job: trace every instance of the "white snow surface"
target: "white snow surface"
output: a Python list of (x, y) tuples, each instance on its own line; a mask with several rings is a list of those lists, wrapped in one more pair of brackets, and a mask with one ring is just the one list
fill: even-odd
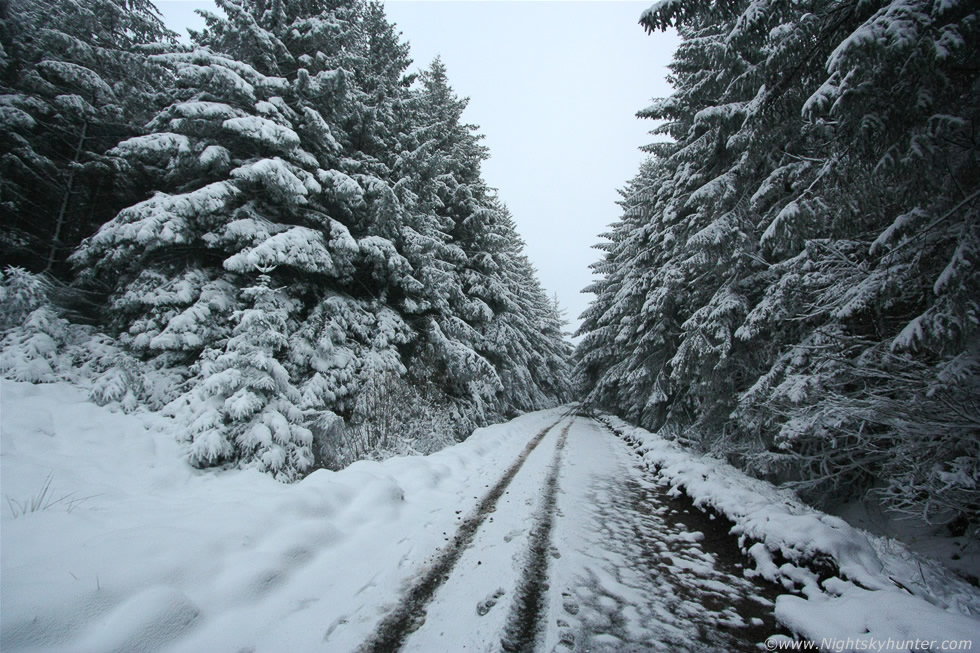
[[(90, 404), (83, 390), (67, 384), (32, 385), (0, 380), (0, 470), (2, 481), (2, 594), (0, 598), (0, 648), (4, 651), (274, 651), (349, 650), (360, 644), (397, 600), (405, 586), (482, 496), (536, 433), (559, 418), (560, 409), (526, 415), (504, 424), (476, 431), (467, 441), (429, 456), (357, 463), (340, 472), (318, 471), (296, 484), (285, 485), (258, 471), (198, 471), (184, 463), (169, 420), (155, 413), (121, 414)], [(42, 509), (16, 515), (34, 499)]]
[[(38, 385), (2, 380), (0, 384), (0, 478), (3, 496), (0, 538), (0, 648), (4, 651), (350, 651), (363, 643), (475, 506), (536, 433), (560, 419), (562, 409), (534, 413), (474, 433), (467, 441), (431, 455), (357, 463), (340, 472), (318, 471), (290, 486), (254, 470), (199, 471), (186, 464), (174, 433), (174, 422), (156, 413), (122, 414), (89, 403), (85, 390), (64, 383)], [(760, 574), (796, 591), (776, 599), (776, 618), (808, 640), (980, 640), (980, 595), (977, 590), (893, 540), (869, 535), (719, 461), (692, 454), (653, 434), (604, 417), (672, 488), (731, 520), (755, 568), (745, 575)], [(562, 467), (550, 581), (552, 588), (545, 642), (553, 646), (581, 627), (594, 644), (634, 641), (687, 642), (688, 620), (721, 624), (738, 618), (725, 612), (711, 615), (691, 601), (648, 593), (634, 577), (628, 524), (595, 526), (617, 511), (618, 484), (630, 466), (625, 446), (619, 454), (596, 428), (578, 420), (572, 425)], [(532, 522), (539, 509), (542, 477), (554, 460), (560, 425), (534, 450), (428, 610), (427, 622), (405, 642), (407, 651), (477, 649), (495, 640), (512, 603)], [(671, 553), (667, 575), (688, 574), (707, 591), (723, 596), (736, 590), (709, 568), (710, 557), (693, 550), (699, 533), (663, 533), (655, 537), (689, 538)], [(832, 558), (842, 577), (820, 578), (805, 565), (814, 555)], [(610, 615), (618, 615), (618, 640), (600, 630)], [(620, 548), (611, 545), (620, 529), (624, 532)]]
[[(780, 596), (776, 604), (776, 617), (796, 634), (818, 642), (826, 638), (855, 642), (855, 648), (888, 641), (924, 640), (928, 641), (969, 640), (980, 646), (980, 590), (951, 573), (935, 559), (914, 553), (895, 539), (875, 536), (854, 527), (839, 517), (831, 516), (807, 506), (792, 493), (751, 477), (720, 460), (693, 454), (666, 439), (611, 416), (603, 416), (603, 420), (636, 448), (649, 466), (670, 483), (675, 491), (687, 494), (697, 506), (717, 512), (735, 523), (731, 532), (740, 536), (742, 545), (757, 564), (753, 572), (803, 594)], [(841, 576), (822, 581), (806, 566), (809, 559), (826, 555), (838, 566)]]

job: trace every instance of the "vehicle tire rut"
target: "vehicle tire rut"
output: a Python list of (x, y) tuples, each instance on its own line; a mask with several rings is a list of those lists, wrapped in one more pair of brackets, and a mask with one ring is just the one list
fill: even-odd
[(542, 618), (549, 588), (548, 566), (551, 559), (560, 555), (551, 544), (551, 534), (555, 519), (559, 476), (563, 452), (573, 420), (564, 427), (559, 438), (544, 487), (544, 496), (529, 539), (528, 559), (515, 593), (515, 598), (510, 609), (501, 642), (502, 650), (509, 652), (534, 652), (542, 631)]
[[(496, 504), (531, 453), (540, 443), (568, 414), (568, 412), (534, 436), (514, 462), (480, 501), (473, 512), (462, 521), (451, 541), (436, 553), (434, 560), (407, 591), (396, 608), (381, 620), (371, 637), (355, 650), (362, 653), (378, 653), (395, 651), (401, 648), (409, 635), (420, 627), (425, 620), (425, 609), (437, 590), (447, 581), (454, 567), (472, 541), (479, 528), (488, 516), (496, 510)], [(563, 445), (568, 429), (567, 425), (559, 441), (559, 448)]]

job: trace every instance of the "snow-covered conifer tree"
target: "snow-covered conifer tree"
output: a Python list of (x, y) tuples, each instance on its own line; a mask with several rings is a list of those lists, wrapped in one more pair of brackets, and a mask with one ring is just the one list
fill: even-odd
[(281, 289), (272, 288), (270, 277), (262, 273), (255, 284), (241, 291), (247, 307), (235, 314), (236, 325), (223, 350), (212, 350), (204, 355), (200, 363), (200, 382), (170, 410), (189, 412), (190, 427), (186, 434), (190, 461), (197, 466), (209, 466), (230, 461), (271, 473), (283, 480), (293, 480), (313, 465), (312, 433), (303, 426), (302, 397), (280, 360), (286, 348), (290, 313), (298, 307)]
[(0, 70), (0, 199), (0, 249), (6, 262), (67, 276), (64, 262), (76, 244), (114, 214), (128, 197), (123, 181), (114, 177), (104, 155), (119, 140), (135, 134), (160, 103), (169, 81), (164, 71), (150, 62), (139, 48), (172, 37), (149, 1), (100, 0), (47, 2), (20, 0), (4, 4), (0, 12)]
[(506, 411), (525, 411), (562, 403), (570, 399), (570, 362), (571, 344), (565, 339), (560, 307), (548, 298), (537, 279), (535, 269), (523, 252), (524, 244), (518, 235), (511, 214), (505, 206), (498, 205), (498, 214), (492, 225), (492, 237), (483, 250), (482, 269), (471, 274), (469, 293), (484, 302), (494, 315), (484, 328), (481, 349), (498, 370), (504, 389)]
[[(84, 243), (75, 257), (86, 282), (113, 286), (109, 325), (120, 331), (123, 343), (142, 356), (156, 358), (160, 364), (188, 366), (232, 336), (249, 303), (246, 292), (256, 269), (275, 269), (271, 276), (306, 313), (329, 289), (339, 291), (352, 282), (361, 250), (344, 224), (331, 216), (342, 203), (355, 207), (362, 200), (357, 185), (340, 171), (322, 167), (339, 158), (340, 147), (317, 106), (341, 91), (338, 72), (324, 69), (313, 76), (297, 73), (292, 80), (266, 75), (228, 55), (199, 47), (157, 55), (155, 60), (172, 68), (178, 80), (179, 97), (151, 121), (149, 134), (124, 141), (113, 150), (119, 167), (157, 191), (152, 197), (127, 208)], [(282, 412), (296, 429), (307, 419), (296, 410)], [(302, 385), (316, 370), (293, 368), (296, 384)], [(272, 43), (268, 48), (266, 66), (286, 55)], [(244, 25), (237, 34), (255, 26), (249, 14), (229, 14)], [(216, 454), (195, 456), (197, 463), (224, 459)], [(245, 455), (248, 449), (239, 447), (234, 454)]]
[[(306, 468), (305, 430), (311, 425), (366, 425), (370, 388), (411, 387), (425, 405), (405, 419), (427, 419), (456, 438), (506, 412), (550, 405), (565, 396), (565, 346), (558, 322), (523, 255), (511, 221), (481, 178), (479, 166), (487, 153), (473, 127), (460, 122), (465, 102), (452, 93), (444, 68), (437, 62), (414, 88), (406, 74), (409, 52), (379, 6), (353, 0), (330, 3), (292, 3), (279, 0), (219, 0), (220, 14), (205, 14), (206, 28), (193, 36), (194, 46), (158, 50), (149, 61), (167, 69), (176, 82), (170, 102), (149, 121), (144, 134), (121, 141), (109, 152), (116, 174), (129, 180), (140, 198), (103, 225), (73, 256), (82, 286), (109, 294), (103, 323), (134, 356), (157, 370), (175, 370), (186, 383), (170, 385), (175, 413), (193, 416), (191, 460), (200, 466), (238, 461), (292, 478)], [(257, 337), (242, 324), (254, 316), (261, 287), (285, 309), (274, 348), (261, 355), (279, 365), (273, 376), (290, 404), (272, 408), (294, 429), (295, 452), (278, 436), (275, 452), (255, 423), (267, 404), (224, 404), (245, 391), (232, 371), (250, 356)], [(128, 373), (108, 371), (99, 387), (114, 398)], [(513, 337), (515, 357), (494, 341), (504, 329)], [(447, 435), (408, 425), (429, 442), (444, 442)], [(351, 456), (318, 442), (308, 450), (334, 451), (334, 462)], [(255, 286), (255, 270), (267, 270), (268, 282)]]

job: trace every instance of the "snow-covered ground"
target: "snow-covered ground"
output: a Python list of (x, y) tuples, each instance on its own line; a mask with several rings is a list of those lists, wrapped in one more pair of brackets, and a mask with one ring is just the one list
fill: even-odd
[[(67, 384), (35, 385), (0, 380), (0, 477), (4, 502), (0, 546), (0, 649), (6, 651), (326, 651), (379, 650), (379, 633), (422, 583), (417, 619), (396, 638), (406, 651), (494, 650), (530, 624), (531, 640), (542, 650), (749, 650), (778, 628), (775, 618), (801, 636), (866, 642), (890, 639), (969, 640), (980, 651), (980, 593), (937, 564), (888, 539), (868, 535), (726, 465), (688, 453), (656, 436), (607, 417), (620, 439), (594, 420), (559, 409), (535, 413), (474, 433), (467, 441), (429, 456), (357, 463), (340, 472), (319, 471), (290, 486), (255, 471), (201, 472), (186, 465), (173, 433), (173, 422), (154, 413), (122, 414), (88, 403), (85, 392)], [(819, 577), (806, 565), (816, 556), (832, 562), (839, 571)], [(730, 519), (748, 555), (741, 555), (724, 518)], [(686, 496), (716, 515), (717, 519), (696, 510)], [(446, 560), (445, 576), (430, 573)]]
[(579, 420), (571, 427), (560, 481), (559, 514), (553, 538), (556, 557), (551, 564), (551, 600), (543, 651), (667, 651), (685, 653), (708, 651), (752, 651), (777, 628), (771, 615), (776, 589), (743, 576), (746, 560), (731, 542), (723, 527), (684, 502), (669, 499), (666, 487), (651, 475), (628, 445), (593, 420)]
[[(404, 583), (450, 535), (484, 490), (520, 454), (530, 437), (560, 417), (560, 410), (536, 413), (475, 433), (467, 441), (433, 455), (357, 463), (339, 473), (320, 471), (293, 485), (284, 485), (264, 474), (249, 471), (199, 472), (182, 461), (169, 421), (152, 414), (124, 415), (88, 403), (84, 392), (66, 384), (38, 385), (1, 381), (0, 386), (3, 505), (0, 646), (3, 651), (276, 651), (336, 650), (351, 650), (367, 637), (381, 616), (397, 601)], [(40, 510), (13, 516), (34, 499), (42, 502)], [(39, 496), (50, 478), (47, 494)]]
[[(657, 474), (670, 483), (676, 493), (685, 493), (699, 506), (723, 515), (735, 524), (732, 530), (755, 561), (755, 572), (803, 595), (780, 595), (775, 604), (776, 617), (796, 633), (815, 641), (854, 642), (855, 650), (872, 650), (877, 643), (914, 641), (937, 642), (937, 650), (944, 642), (970, 640), (973, 650), (980, 650), (980, 590), (954, 575), (935, 559), (915, 554), (898, 541), (856, 529), (842, 519), (816, 511), (800, 502), (792, 493), (776, 489), (769, 483), (751, 478), (722, 461), (692, 455), (666, 440), (610, 416), (602, 420), (630, 443)], [(821, 580), (806, 564), (818, 557), (833, 562), (841, 574)]]

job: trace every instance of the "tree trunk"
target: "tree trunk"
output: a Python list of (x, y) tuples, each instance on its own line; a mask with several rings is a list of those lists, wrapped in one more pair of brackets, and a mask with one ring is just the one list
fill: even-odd
[(65, 192), (60, 206), (46, 266), (44, 272), (49, 273), (53, 267), (57, 257), (61, 235), (67, 215), (68, 207), (72, 192), (74, 179), (76, 172), (76, 167), (80, 159), (83, 146), (87, 133), (88, 122), (84, 121), (82, 128), (69, 170)]

